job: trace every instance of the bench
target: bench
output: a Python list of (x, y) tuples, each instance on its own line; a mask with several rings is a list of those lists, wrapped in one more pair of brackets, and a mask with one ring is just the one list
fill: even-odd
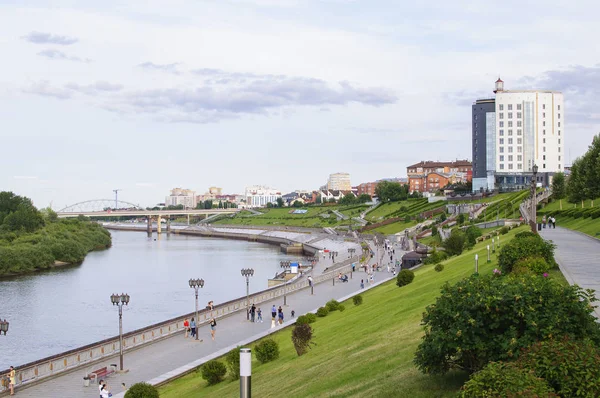
[(107, 376), (115, 372), (115, 368), (112, 366), (108, 367), (104, 367), (97, 370), (90, 372), (87, 376), (91, 379), (89, 380), (94, 381), (98, 382), (98, 380)]

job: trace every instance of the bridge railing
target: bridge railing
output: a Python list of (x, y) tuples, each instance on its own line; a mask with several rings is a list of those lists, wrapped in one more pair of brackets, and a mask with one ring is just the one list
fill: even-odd
[[(55, 355), (17, 367), (16, 382), (17, 387), (36, 383), (55, 376), (79, 369), (85, 369), (82, 375), (92, 371), (94, 363), (117, 356), (120, 352), (119, 337), (115, 336), (111, 338)], [(215, 306), (213, 310), (203, 309), (199, 312), (198, 326), (205, 325), (211, 317), (220, 318), (245, 310), (247, 305), (262, 303), (309, 287), (307, 279), (303, 279), (296, 282), (270, 288), (250, 295), (248, 302), (245, 296)], [(172, 319), (124, 334), (123, 339), (123, 351), (127, 352), (171, 336), (184, 331), (183, 321), (195, 316), (194, 312)], [(335, 270), (313, 277), (313, 283), (317, 284), (334, 279), (339, 272), (345, 273), (350, 272), (352, 262), (358, 261), (358, 256), (336, 264)], [(8, 374), (8, 370), (0, 371), (0, 375)], [(0, 386), (0, 393), (6, 391), (6, 388)]]

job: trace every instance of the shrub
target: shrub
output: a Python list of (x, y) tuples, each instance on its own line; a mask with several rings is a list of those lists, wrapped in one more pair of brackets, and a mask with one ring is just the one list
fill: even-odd
[(554, 256), (554, 246), (552, 243), (545, 241), (539, 236), (530, 232), (527, 234), (517, 234), (514, 239), (503, 246), (500, 251), (498, 258), (498, 262), (504, 274), (510, 273), (514, 265), (520, 260), (530, 257), (539, 256), (543, 258), (551, 267), (555, 265)]
[(296, 324), (292, 332), (292, 341), (298, 355), (299, 356), (303, 355), (310, 348), (313, 331), (310, 325), (306, 324)]
[(513, 267), (513, 271), (515, 267), (520, 267), (528, 269), (534, 274), (541, 275), (549, 271), (551, 267), (545, 260), (545, 259), (540, 256), (533, 256), (529, 257), (519, 260)]
[(414, 279), (414, 272), (413, 272), (409, 270), (401, 270), (398, 274), (396, 283), (398, 287), (401, 287), (410, 284)]
[(226, 365), (219, 361), (215, 360), (210, 360), (201, 366), (201, 370), (202, 378), (207, 381), (208, 385), (213, 385), (218, 383), (222, 381), (227, 371)]
[(467, 228), (465, 232), (467, 243), (471, 247), (475, 245), (478, 237), (482, 236), (482, 234), (481, 229), (473, 225)]
[(430, 255), (423, 260), (424, 265), (425, 264), (437, 264), (444, 260), (448, 258), (447, 252), (434, 250)]
[(439, 263), (435, 265), (434, 270), (438, 272), (440, 272), (444, 270), (444, 265), (440, 263)]
[(537, 342), (523, 352), (518, 361), (519, 366), (534, 371), (536, 375), (545, 379), (548, 383), (560, 396), (567, 397), (583, 396), (588, 397), (600, 397), (600, 349), (588, 340), (570, 340), (568, 337)]
[(268, 338), (268, 339), (263, 340), (256, 345), (254, 350), (256, 355), (257, 360), (263, 364), (274, 360), (279, 358), (279, 348), (277, 343), (272, 339)]
[(457, 218), (457, 222), (460, 226), (461, 225), (465, 222), (465, 216), (462, 212)]
[(362, 295), (358, 294), (358, 295), (353, 296), (353, 304), (357, 306), (362, 304), (363, 303), (363, 299)]
[(346, 308), (345, 307), (343, 304), (340, 304), (338, 308), (339, 311), (341, 312), (345, 311)]
[(305, 315), (308, 319), (308, 323), (314, 323), (317, 319), (317, 315), (314, 313), (308, 313)]
[(296, 321), (296, 325), (309, 324), (310, 322), (307, 316), (306, 315), (302, 315), (298, 317)]
[(125, 394), (124, 398), (159, 398), (159, 394), (156, 388), (150, 384), (144, 382), (140, 382), (130, 386)]
[(445, 249), (448, 255), (452, 256), (453, 255), (460, 255), (463, 250), (465, 245), (466, 237), (465, 233), (464, 233), (458, 229), (453, 229), (449, 237), (444, 241), (442, 245)]
[(332, 299), (326, 303), (326, 306), (329, 312), (331, 312), (335, 311), (339, 309), (340, 303), (337, 301)]
[(240, 377), (239, 373), (240, 369), (240, 351), (241, 347), (238, 346), (227, 353), (225, 359), (227, 365), (227, 369), (229, 374), (233, 380), (238, 380)]
[(553, 280), (539, 276), (506, 278), (471, 276), (453, 285), (445, 284), (441, 290), (441, 295), (434, 304), (427, 307), (422, 320), (425, 330), (425, 335), (415, 354), (415, 364), (423, 373), (442, 374), (454, 367), (461, 368), (471, 372), (479, 370), (490, 361), (507, 360), (517, 357), (522, 349), (537, 341), (553, 336), (565, 334), (575, 338), (589, 337), (600, 342), (600, 327), (595, 321), (591, 304), (595, 299), (593, 292), (586, 291), (577, 286), (563, 286)]
[(491, 362), (481, 370), (471, 376), (470, 380), (465, 383), (461, 389), (459, 397), (464, 398), (499, 397), (522, 397), (526, 398), (549, 397), (556, 397), (553, 391), (545, 380), (536, 376), (533, 372), (518, 367), (513, 363)]
[(327, 307), (325, 306), (318, 308), (316, 315), (319, 317), (324, 317), (328, 315), (329, 311)]
[(431, 236), (433, 236), (434, 237), (438, 235), (438, 228), (434, 225), (433, 227), (432, 225), (431, 232)]
[(502, 235), (504, 235), (508, 233), (510, 229), (508, 226), (504, 226), (500, 229), (499, 233)]

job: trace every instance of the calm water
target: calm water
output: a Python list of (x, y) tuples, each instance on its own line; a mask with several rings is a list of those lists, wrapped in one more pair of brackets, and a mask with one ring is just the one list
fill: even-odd
[(242, 241), (180, 236), (162, 236), (160, 240), (148, 239), (144, 232), (111, 231), (114, 245), (108, 250), (90, 253), (82, 265), (0, 281), (0, 316), (10, 321), (8, 336), (0, 335), (0, 370), (22, 364), (110, 337), (118, 335), (118, 309), (110, 303), (110, 294), (125, 292), (131, 296), (130, 305), (123, 310), (123, 326), (125, 332), (194, 311), (194, 292), (187, 283), (190, 278), (204, 278), (205, 286), (199, 293), (199, 305), (201, 309), (212, 299), (216, 304), (245, 295), (246, 283), (240, 272), (241, 268), (254, 268), (255, 273), (250, 282), (250, 293), (267, 288), (267, 280), (280, 270), (279, 261), (297, 257), (282, 254), (276, 246)]

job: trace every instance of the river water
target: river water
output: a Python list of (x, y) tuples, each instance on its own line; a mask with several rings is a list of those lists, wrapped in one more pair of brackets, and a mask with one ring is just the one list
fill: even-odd
[(0, 280), (0, 317), (10, 320), (9, 334), (0, 336), (0, 370), (19, 365), (118, 335), (118, 308), (110, 303), (110, 294), (126, 292), (131, 296), (131, 302), (123, 310), (123, 327), (126, 332), (194, 311), (195, 307), (194, 290), (187, 285), (190, 278), (204, 278), (205, 286), (199, 293), (199, 307), (204, 308), (210, 299), (216, 304), (246, 295), (246, 281), (239, 271), (243, 268), (252, 268), (256, 271), (250, 279), (250, 293), (266, 289), (269, 281), (280, 269), (279, 261), (297, 259), (297, 257), (282, 254), (277, 246), (243, 241), (173, 235), (162, 235), (159, 241), (147, 237), (145, 232), (111, 231), (113, 246), (107, 250), (89, 253), (82, 265), (51, 270), (36, 274)]

